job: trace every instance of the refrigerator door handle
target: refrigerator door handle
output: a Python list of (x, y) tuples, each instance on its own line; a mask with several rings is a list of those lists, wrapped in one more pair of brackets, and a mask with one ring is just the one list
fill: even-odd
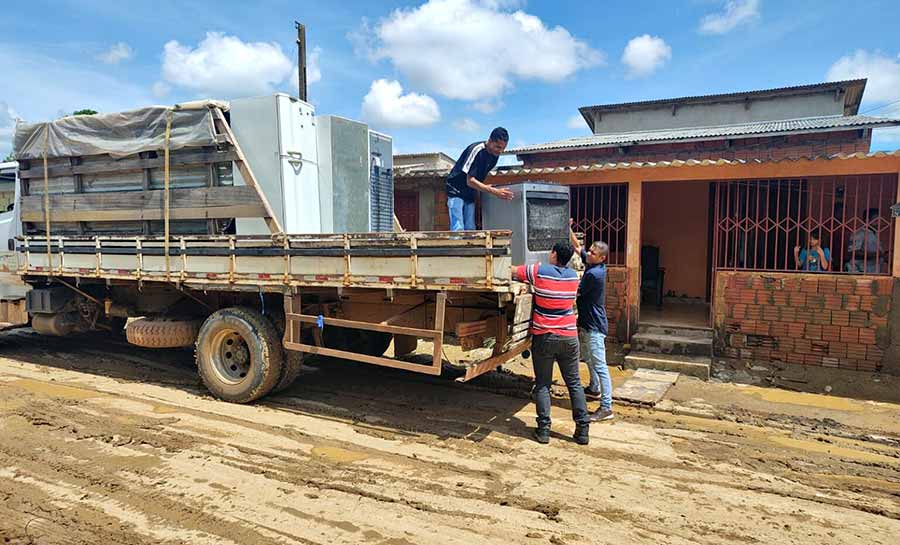
[(288, 158), (288, 162), (293, 163), (302, 163), (303, 159), (303, 155), (302, 152), (296, 151), (286, 151), (282, 156)]

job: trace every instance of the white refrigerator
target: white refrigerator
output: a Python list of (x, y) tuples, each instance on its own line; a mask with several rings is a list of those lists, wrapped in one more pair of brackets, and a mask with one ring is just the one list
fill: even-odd
[[(231, 127), (243, 151), (251, 169), (283, 229), (289, 234), (321, 233), (321, 224), (319, 200), (318, 161), (315, 111), (312, 105), (285, 94), (272, 95), (231, 100), (230, 116)], [(269, 234), (269, 230), (264, 221), (256, 218), (237, 218), (236, 231), (238, 235)], [(235, 185), (247, 185), (235, 167)]]

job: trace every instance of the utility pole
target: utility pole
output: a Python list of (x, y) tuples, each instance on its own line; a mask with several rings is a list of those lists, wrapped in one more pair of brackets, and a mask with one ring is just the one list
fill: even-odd
[(298, 74), (299, 72), (298, 82), (299, 98), (304, 101), (307, 101), (307, 76), (306, 53), (306, 37), (305, 26), (295, 20), (295, 27), (297, 31), (297, 37), (296, 41), (298, 49)]

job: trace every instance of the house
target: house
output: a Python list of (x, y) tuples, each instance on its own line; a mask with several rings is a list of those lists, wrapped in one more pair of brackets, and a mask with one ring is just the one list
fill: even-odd
[[(865, 370), (900, 370), (900, 336), (890, 324), (900, 322), (900, 237), (896, 236), (899, 219), (891, 218), (891, 206), (898, 201), (900, 151), (870, 153), (872, 129), (900, 125), (900, 120), (860, 115), (859, 109), (867, 80), (852, 80), (756, 91), (583, 107), (579, 109), (592, 135), (511, 149), (523, 166), (495, 172), (489, 182), (549, 181), (571, 186), (572, 215), (588, 243), (601, 239), (610, 245), (610, 275), (622, 280), (625, 288), (611, 291), (615, 306), (625, 309), (618, 318), (617, 337), (626, 342), (647, 324), (712, 331), (716, 355)], [(810, 272), (797, 267), (795, 249), (806, 248), (810, 234), (816, 232), (831, 252), (828, 272)]]
[(449, 231), (449, 214), (446, 204), (446, 193), (444, 187), (444, 178), (456, 162), (451, 157), (441, 152), (429, 153), (405, 154), (394, 155), (395, 172), (394, 205), (395, 214), (403, 228), (407, 230), (432, 231)]

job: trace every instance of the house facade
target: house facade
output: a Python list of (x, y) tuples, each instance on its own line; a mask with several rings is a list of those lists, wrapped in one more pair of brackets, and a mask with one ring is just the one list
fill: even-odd
[[(612, 291), (613, 305), (625, 310), (618, 317), (617, 337), (627, 341), (642, 323), (713, 329), (717, 355), (866, 370), (900, 370), (900, 241), (890, 207), (897, 202), (900, 153), (870, 153), (872, 129), (900, 125), (900, 120), (859, 115), (865, 79), (748, 92), (584, 107), (579, 109), (593, 135), (513, 149), (523, 166), (495, 172), (491, 183), (542, 181), (570, 185), (573, 218), (588, 243), (599, 240), (609, 243), (611, 276), (622, 279), (624, 289)], [(817, 237), (828, 251), (828, 267), (810, 259), (810, 236)]]

